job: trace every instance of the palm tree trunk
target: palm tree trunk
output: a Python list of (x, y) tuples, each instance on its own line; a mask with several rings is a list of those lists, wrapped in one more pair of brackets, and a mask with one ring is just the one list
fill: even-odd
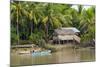
[(19, 12), (17, 8), (17, 34), (18, 40), (17, 41), (17, 45), (19, 45), (19, 23), (18, 25), (19, 19), (19, 15), (18, 17)]
[(45, 39), (48, 44), (48, 39), (49, 41), (48, 36), (48, 30), (49, 18), (47, 22), (45, 25), (45, 34), (46, 38)]
[(31, 21), (30, 20), (31, 26), (31, 34), (32, 36), (33, 26)]

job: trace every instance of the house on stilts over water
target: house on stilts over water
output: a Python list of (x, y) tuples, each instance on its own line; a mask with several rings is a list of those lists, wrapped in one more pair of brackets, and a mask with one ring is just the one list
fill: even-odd
[(80, 39), (79, 34), (80, 36), (80, 31), (77, 29), (73, 27), (61, 27), (63, 28), (56, 29), (54, 30), (53, 37), (53, 43), (56, 44), (60, 44), (73, 43), (73, 42), (76, 43), (80, 43)]

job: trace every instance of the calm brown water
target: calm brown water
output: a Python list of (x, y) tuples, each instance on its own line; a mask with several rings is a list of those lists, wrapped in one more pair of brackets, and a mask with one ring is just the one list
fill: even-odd
[(95, 61), (95, 50), (93, 49), (87, 48), (75, 49), (71, 48), (67, 48), (65, 49), (61, 49), (63, 50), (56, 52), (50, 54), (52, 55), (44, 56), (40, 56), (36, 57), (29, 55), (27, 55), (23, 54), (25, 55), (11, 54), (11, 65), (15, 65), (13, 66), (18, 65), (30, 65), (45, 64), (50, 64), (54, 63), (52, 64), (57, 63), (62, 63), (77, 62), (91, 61)]

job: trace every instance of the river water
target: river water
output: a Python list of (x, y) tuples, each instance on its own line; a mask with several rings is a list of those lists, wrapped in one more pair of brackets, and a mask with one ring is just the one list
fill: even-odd
[(61, 50), (56, 52), (51, 53), (51, 55), (43, 56), (35, 56), (35, 57), (30, 54), (26, 54), (25, 56), (25, 54), (21, 55), (15, 54), (11, 54), (11, 65), (15, 65), (13, 66), (18, 65), (22, 66), (25, 65), (31, 65), (44, 64), (48, 64), (61, 63), (65, 63), (80, 62), (95, 61), (95, 50), (94, 49), (86, 48), (75, 49), (71, 48), (65, 48)]

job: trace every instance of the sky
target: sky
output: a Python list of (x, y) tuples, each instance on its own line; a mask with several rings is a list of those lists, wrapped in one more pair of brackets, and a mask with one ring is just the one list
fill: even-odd
[[(86, 9), (90, 8), (92, 6), (90, 5), (84, 5), (83, 8)], [(74, 8), (78, 10), (78, 9), (77, 5), (73, 5), (72, 8)]]

